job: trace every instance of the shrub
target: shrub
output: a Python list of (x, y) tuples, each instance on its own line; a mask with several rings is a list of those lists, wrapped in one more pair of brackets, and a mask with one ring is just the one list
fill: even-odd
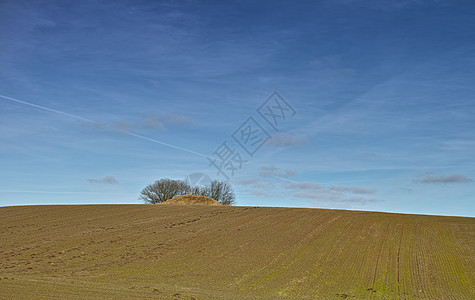
[(146, 203), (153, 204), (160, 203), (179, 195), (187, 194), (190, 189), (189, 185), (182, 181), (165, 178), (158, 180), (144, 188), (141, 192), (140, 198)]
[(200, 194), (211, 198), (216, 200), (224, 205), (233, 205), (235, 201), (235, 195), (233, 190), (230, 184), (226, 182), (221, 181), (213, 180), (209, 185), (203, 188)]
[(184, 181), (165, 178), (166, 179), (161, 179), (149, 185), (142, 190), (140, 195), (140, 199), (149, 204), (161, 203), (177, 196), (188, 194), (206, 196), (214, 199), (224, 205), (233, 205), (235, 201), (235, 194), (230, 184), (226, 182), (215, 180), (211, 182), (208, 186), (200, 187), (195, 187), (191, 186)]

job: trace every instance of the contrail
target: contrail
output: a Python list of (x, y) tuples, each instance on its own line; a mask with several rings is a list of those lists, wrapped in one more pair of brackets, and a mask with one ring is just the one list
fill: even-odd
[(9, 97), (8, 96), (0, 95), (1, 98), (26, 105), (52, 112), (66, 116), (79, 120), (86, 122), (93, 123), (97, 123), (93, 121), (88, 119), (77, 116), (64, 112), (49, 108), (35, 104), (28, 102)]
[(294, 183), (298, 183), (300, 182), (292, 180), (282, 177), (273, 175), (272, 177), (288, 182)]
[(37, 193), (46, 194), (93, 194), (116, 195), (131, 194), (131, 195), (134, 193), (127, 193), (117, 192), (113, 193), (101, 192), (92, 192), (72, 191), (47, 191), (27, 190), (0, 190), (0, 193), (32, 193), (39, 194)]
[[(342, 181), (324, 182), (320, 184), (324, 184), (327, 185), (332, 184), (348, 183), (363, 182), (367, 182), (367, 180), (349, 180), (347, 181)], [(278, 178), (277, 179), (292, 183), (303, 183), (300, 181), (296, 181), (286, 178), (274, 175), (270, 177)]]
[[(2, 98), (14, 102), (26, 105), (65, 116), (81, 121), (93, 124), (98, 124), (98, 122), (85, 118), (54, 109), (32, 103), (25, 101), (6, 96), (0, 94), (0, 98)], [(207, 155), (188, 149), (167, 143), (148, 137), (131, 132), (127, 131), (121, 131), (122, 133), (138, 138), (145, 140), (165, 146), (175, 149), (183, 151), (199, 156), (204, 157), (208, 157)], [(116, 132), (116, 129), (106, 124), (104, 126)]]

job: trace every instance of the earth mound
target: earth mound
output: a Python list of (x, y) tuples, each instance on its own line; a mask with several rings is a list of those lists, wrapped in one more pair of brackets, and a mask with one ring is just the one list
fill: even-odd
[(187, 194), (185, 195), (177, 196), (161, 203), (159, 204), (168, 204), (187, 205), (223, 205), (217, 201), (216, 200), (206, 196), (198, 195)]

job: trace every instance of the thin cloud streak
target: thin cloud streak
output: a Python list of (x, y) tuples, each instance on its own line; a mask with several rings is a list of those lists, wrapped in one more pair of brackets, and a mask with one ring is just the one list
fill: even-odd
[(269, 198), (276, 198), (276, 199), (288, 197), (295, 199), (304, 199), (312, 201), (340, 204), (358, 204), (365, 205), (369, 203), (380, 202), (383, 200), (372, 198), (366, 198), (370, 195), (376, 194), (377, 190), (365, 187), (340, 186), (335, 185), (330, 186), (309, 181), (300, 182), (277, 176), (268, 176), (287, 182), (280, 189), (277, 184), (273, 184), (258, 178), (246, 179), (233, 182), (238, 185), (246, 186), (254, 188), (250, 191), (252, 195)]
[[(85, 122), (90, 123), (94, 126), (97, 126), (98, 122), (78, 116), (74, 115), (61, 111), (53, 109), (25, 101), (6, 96), (0, 94), (0, 98), (2, 98), (14, 102), (26, 105), (65, 116), (81, 121)], [(145, 140), (165, 146), (190, 153), (199, 156), (204, 157), (208, 157), (207, 155), (185, 148), (174, 145), (167, 143), (151, 138), (138, 134), (128, 131), (119, 131), (122, 133), (139, 138)], [(118, 129), (114, 127), (103, 123), (103, 127), (111, 129), (115, 131)]]
[(119, 183), (117, 179), (115, 177), (111, 176), (107, 176), (99, 179), (90, 179), (86, 180), (90, 183), (95, 184), (117, 184)]
[(281, 133), (273, 136), (272, 137), (268, 142), (268, 144), (277, 147), (286, 147), (299, 145), (303, 144), (307, 142), (307, 138), (305, 138), (289, 134), (290, 133)]
[(376, 193), (376, 190), (363, 187), (335, 186), (328, 187), (324, 185), (312, 182), (295, 182), (286, 185), (285, 188), (292, 191), (293, 198), (302, 198), (319, 201), (338, 203), (353, 203), (366, 204), (372, 202), (378, 202), (381, 200), (374, 199), (370, 199), (360, 196), (353, 196), (350, 194), (367, 195)]
[(377, 191), (374, 189), (373, 189), (358, 187), (339, 186), (332, 186), (330, 189), (333, 191), (341, 192), (345, 192), (357, 194), (373, 194)]
[(272, 165), (268, 165), (270, 166), (262, 166), (259, 170), (259, 175), (264, 177), (271, 176), (279, 177), (288, 176), (294, 176), (298, 174), (295, 170), (287, 169), (284, 170)]
[(429, 173), (415, 179), (414, 178), (413, 183), (420, 183), (425, 184), (429, 183), (434, 184), (439, 184), (460, 183), (465, 183), (474, 181), (472, 179), (461, 174), (443, 175), (436, 175), (432, 173)]
[[(111, 195), (122, 195), (125, 193), (121, 192), (111, 192), (113, 193), (107, 192), (94, 192), (74, 191), (50, 191), (30, 190), (0, 190), (0, 193), (21, 193), (50, 194), (90, 194)], [(134, 193), (126, 193), (124, 194), (137, 195)]]

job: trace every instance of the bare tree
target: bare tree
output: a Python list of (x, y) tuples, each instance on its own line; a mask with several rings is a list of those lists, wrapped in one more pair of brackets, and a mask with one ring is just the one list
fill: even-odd
[(185, 194), (191, 192), (191, 187), (186, 183), (184, 181), (165, 178), (166, 179), (161, 179), (149, 185), (142, 190), (140, 197), (145, 203), (154, 204), (163, 202), (176, 196)]
[(233, 205), (235, 201), (235, 195), (232, 187), (229, 183), (217, 180), (213, 180), (208, 186), (202, 189), (201, 194), (207, 196), (216, 200), (224, 205)]

